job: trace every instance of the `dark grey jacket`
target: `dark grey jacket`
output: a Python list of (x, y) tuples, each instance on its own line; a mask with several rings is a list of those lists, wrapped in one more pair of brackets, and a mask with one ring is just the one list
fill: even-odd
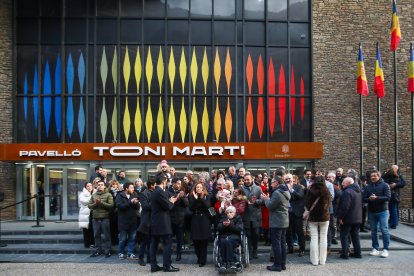
[(356, 182), (346, 188), (343, 192), (338, 204), (337, 213), (337, 218), (342, 220), (344, 224), (353, 224), (362, 223), (362, 194), (359, 186)]
[(285, 185), (283, 185), (272, 193), (271, 197), (265, 201), (265, 205), (269, 210), (269, 226), (272, 228), (287, 228), (289, 225), (289, 219), (288, 208), (289, 202), (291, 195), (288, 189)]
[(252, 196), (256, 196), (256, 200), (255, 204), (247, 204), (243, 218), (244, 227), (249, 229), (252, 225), (253, 228), (257, 228), (261, 226), (262, 222), (261, 207), (263, 203), (263, 202), (260, 196), (262, 192), (261, 188), (254, 184), (251, 185), (253, 186), (248, 187), (243, 185), (243, 189), (247, 197), (248, 201), (251, 201)]
[(297, 217), (302, 217), (304, 212), (305, 197), (305, 193), (303, 187), (302, 189), (302, 185), (294, 185), (293, 187), (293, 191), (291, 191), (291, 196), (290, 200), (291, 210), (295, 215)]
[[(388, 210), (388, 203), (391, 197), (391, 194), (389, 185), (383, 181), (382, 177), (377, 183), (372, 183), (370, 182), (367, 186), (364, 191), (363, 197), (363, 201), (368, 204), (368, 211), (371, 212), (377, 213), (382, 212), (386, 210)], [(378, 197), (374, 200), (370, 200), (369, 197), (373, 194), (374, 194)]]

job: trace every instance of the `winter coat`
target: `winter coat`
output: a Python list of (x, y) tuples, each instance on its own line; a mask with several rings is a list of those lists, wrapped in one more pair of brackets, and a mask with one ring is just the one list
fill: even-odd
[(406, 184), (405, 180), (399, 172), (398, 175), (395, 175), (393, 171), (389, 171), (383, 175), (383, 178), (384, 182), (389, 183), (387, 184), (396, 183), (396, 185), (392, 190), (390, 186), (391, 193), (391, 197), (390, 201), (392, 202), (399, 203), (401, 199), (400, 198), (400, 189), (404, 187)]
[(342, 220), (344, 224), (353, 224), (362, 223), (362, 195), (361, 190), (358, 184), (354, 183), (346, 188), (343, 192), (338, 204), (337, 213), (337, 218)]
[(243, 221), (245, 228), (249, 228), (251, 227), (256, 228), (260, 227), (262, 223), (261, 206), (263, 202), (260, 196), (262, 192), (261, 188), (254, 184), (253, 183), (250, 187), (243, 185), (243, 189), (249, 201), (251, 202), (251, 199), (254, 195), (256, 198), (256, 202), (253, 204), (247, 204), (244, 215), (243, 216)]
[(128, 199), (126, 192), (119, 192), (116, 198), (116, 204), (118, 211), (118, 231), (126, 231), (134, 229), (137, 229), (137, 213), (141, 204), (132, 204), (131, 200), (139, 196), (135, 193), (131, 194)]
[[(391, 197), (391, 194), (389, 185), (383, 181), (382, 177), (377, 183), (374, 183), (370, 182), (365, 189), (363, 195), (363, 201), (367, 203), (368, 203), (368, 211), (371, 212), (377, 213), (382, 212), (386, 210), (388, 210), (388, 203)], [(374, 194), (378, 197), (374, 200), (370, 200), (369, 197), (373, 194)]]
[(138, 194), (138, 196), (142, 210), (141, 211), (140, 224), (138, 228), (138, 231), (144, 234), (150, 234), (151, 213), (151, 200), (150, 202), (151, 194), (152, 193), (149, 189), (145, 189)]
[(305, 200), (305, 193), (303, 188), (302, 185), (298, 184), (293, 186), (293, 191), (289, 191), (291, 192), (291, 196), (290, 201), (291, 209), (295, 216), (300, 218), (303, 216)]
[(270, 198), (265, 200), (264, 204), (269, 210), (269, 222), (270, 228), (287, 228), (289, 225), (289, 216), (288, 211), (289, 201), (291, 197), (290, 193), (286, 185), (282, 185), (277, 189), (273, 192)]
[[(174, 206), (170, 213), (171, 217), (171, 221), (172, 223), (177, 225), (184, 224), (184, 219), (186, 211), (187, 206), (188, 208), (189, 202), (187, 197), (183, 197), (179, 199), (174, 203)], [(174, 190), (171, 186), (168, 190), (170, 198), (171, 197), (175, 197), (179, 192), (174, 191)]]
[[(100, 219), (109, 218), (109, 216), (114, 206), (114, 201), (112, 196), (106, 189), (102, 192), (98, 191), (92, 195), (91, 199), (89, 202), (88, 207), (93, 210), (93, 218), (96, 219)], [(98, 204), (94, 203), (96, 198), (100, 198), (101, 202)]]
[(239, 215), (235, 214), (237, 215), (231, 219), (230, 218), (230, 223), (228, 226), (224, 226), (223, 222), (228, 220), (227, 216), (224, 214), (221, 218), (219, 224), (217, 225), (217, 229), (220, 235), (228, 236), (240, 239), (240, 235), (243, 230), (243, 223), (242, 219)]
[(306, 194), (305, 201), (305, 206), (309, 211), (316, 200), (320, 196), (319, 200), (312, 211), (310, 213), (308, 221), (313, 222), (325, 222), (330, 220), (330, 215), (329, 211), (331, 203), (331, 194), (327, 187), (325, 183), (316, 182), (311, 185)]
[(91, 209), (88, 208), (88, 204), (91, 198), (92, 194), (85, 188), (83, 188), (83, 190), (79, 195), (79, 203), (80, 207), (78, 220), (79, 222), (79, 228), (84, 228), (88, 229), (89, 227), (89, 218), (91, 210)]
[(150, 226), (151, 230), (151, 235), (156, 235), (160, 236), (167, 235), (172, 235), (172, 228), (171, 221), (170, 212), (174, 206), (169, 200), (169, 192), (165, 191), (158, 186), (156, 186), (155, 190), (151, 194), (151, 222)]
[(211, 224), (210, 215), (208, 209), (211, 205), (210, 195), (206, 195), (202, 198), (195, 199), (193, 195), (190, 195), (189, 202), (189, 208), (192, 213), (191, 220), (191, 236), (193, 240), (209, 240), (212, 235), (211, 228)]

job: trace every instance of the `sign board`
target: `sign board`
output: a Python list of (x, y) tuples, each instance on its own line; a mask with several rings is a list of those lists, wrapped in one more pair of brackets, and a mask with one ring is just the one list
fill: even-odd
[(131, 143), (68, 143), (18, 144), (0, 144), (0, 161), (60, 161), (64, 160), (71, 161), (90, 161), (94, 160), (111, 161), (115, 160), (130, 161), (147, 161), (164, 159), (173, 160), (287, 160), (291, 159), (296, 160), (300, 160), (321, 159), (323, 155), (323, 144), (316, 142), (272, 143), (253, 142), (249, 143), (148, 143), (149, 144), (139, 143), (135, 144)]

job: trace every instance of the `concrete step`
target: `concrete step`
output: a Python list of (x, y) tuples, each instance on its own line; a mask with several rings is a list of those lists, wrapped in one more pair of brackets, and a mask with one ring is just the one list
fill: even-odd
[(12, 244), (83, 244), (83, 239), (82, 235), (76, 234), (78, 235), (69, 234), (67, 235), (2, 235), (2, 239), (1, 239), (3, 243)]
[[(74, 254), (92, 254), (95, 249), (85, 248), (82, 243), (34, 243), (7, 243), (7, 241), (3, 241), (3, 243), (8, 245), (4, 247), (0, 247), (0, 254)], [(390, 250), (414, 250), (414, 246), (396, 241), (391, 241)], [(361, 240), (361, 247), (362, 251), (371, 251), (372, 249), (370, 240)], [(264, 246), (260, 243), (258, 250), (258, 254), (267, 254), (271, 251), (271, 246)], [(194, 248), (191, 247), (182, 251), (183, 255), (190, 255), (194, 254)], [(340, 244), (336, 245), (332, 245), (331, 252), (339, 252), (341, 248)], [(212, 254), (213, 247), (210, 242), (208, 249), (208, 254)], [(115, 255), (117, 252), (117, 246), (112, 246), (111, 250)], [(309, 242), (306, 243), (306, 251), (309, 251)], [(379, 245), (383, 245), (381, 241)], [(296, 252), (299, 249), (295, 248)]]

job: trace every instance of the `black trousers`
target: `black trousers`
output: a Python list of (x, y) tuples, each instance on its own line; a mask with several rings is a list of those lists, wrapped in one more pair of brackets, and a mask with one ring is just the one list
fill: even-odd
[(197, 257), (198, 263), (199, 264), (206, 264), (208, 240), (193, 240), (195, 252)]
[(281, 269), (285, 267), (286, 267), (286, 234), (287, 228), (270, 228), (271, 236), (272, 249), (274, 253), (274, 266)]
[[(245, 229), (246, 231), (246, 235), (248, 242), (249, 251), (257, 251), (258, 246), (259, 234), (259, 228), (256, 228), (250, 227)], [(249, 226), (251, 226), (250, 224)], [(250, 223), (251, 225), (251, 222)]]
[(360, 239), (359, 234), (360, 229), (360, 225), (361, 224), (358, 223), (354, 224), (345, 224), (341, 225), (340, 230), (340, 234), (342, 249), (342, 255), (348, 256), (349, 250), (349, 235), (351, 238), (354, 249), (354, 254), (357, 256), (361, 255)]
[(152, 235), (151, 237), (150, 254), (151, 268), (156, 268), (157, 266), (157, 261), (156, 256), (159, 242), (162, 241), (163, 245), (163, 267), (168, 269), (171, 265), (171, 248), (172, 240), (171, 235)]
[(140, 246), (138, 252), (138, 257), (142, 259), (144, 259), (145, 253), (147, 256), (147, 261), (149, 264), (150, 256), (150, 251), (151, 237), (150, 235), (139, 232), (138, 233), (140, 234), (137, 234), (141, 237), (141, 241)]
[(289, 212), (289, 227), (287, 231), (286, 236), (288, 248), (293, 250), (293, 236), (295, 232), (297, 234), (299, 243), (300, 251), (305, 251), (305, 239), (303, 229), (303, 218), (301, 217), (297, 217), (293, 212)]
[(240, 238), (232, 237), (233, 236), (222, 235), (221, 237), (220, 235), (219, 246), (221, 258), (223, 263), (230, 262), (236, 262), (236, 257), (234, 253), (234, 249), (238, 247), (240, 243)]

